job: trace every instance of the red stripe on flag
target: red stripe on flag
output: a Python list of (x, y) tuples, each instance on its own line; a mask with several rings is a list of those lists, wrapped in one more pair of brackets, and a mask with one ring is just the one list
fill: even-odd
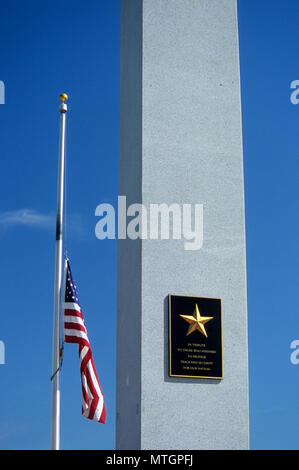
[(64, 325), (65, 330), (76, 330), (85, 332), (87, 334), (86, 327), (78, 323), (69, 322), (65, 322)]
[(75, 309), (64, 309), (64, 316), (76, 316), (82, 319), (83, 321), (83, 316), (82, 312)]

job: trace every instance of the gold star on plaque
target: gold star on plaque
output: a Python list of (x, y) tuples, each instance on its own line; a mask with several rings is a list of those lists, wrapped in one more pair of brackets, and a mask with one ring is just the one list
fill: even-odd
[(193, 332), (193, 331), (197, 330), (202, 333), (205, 337), (209, 337), (208, 336), (205, 329), (204, 324), (213, 319), (213, 317), (209, 317), (201, 316), (200, 312), (198, 308), (198, 305), (196, 303), (194, 311), (193, 316), (189, 315), (180, 315), (181, 319), (182, 318), (190, 324), (186, 336), (187, 336)]

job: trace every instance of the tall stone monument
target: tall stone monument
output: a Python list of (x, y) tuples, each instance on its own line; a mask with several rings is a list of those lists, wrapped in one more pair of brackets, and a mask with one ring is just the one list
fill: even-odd
[(203, 245), (186, 249), (186, 239), (143, 236), (133, 240), (122, 232), (118, 244), (117, 337), (117, 406), (116, 449), (248, 449), (248, 366), (244, 195), (238, 33), (236, 0), (122, 0), (121, 14), (120, 125), (119, 154), (119, 194), (126, 196), (126, 205), (138, 203), (149, 209), (152, 204), (176, 205), (181, 208), (185, 204), (202, 204)]

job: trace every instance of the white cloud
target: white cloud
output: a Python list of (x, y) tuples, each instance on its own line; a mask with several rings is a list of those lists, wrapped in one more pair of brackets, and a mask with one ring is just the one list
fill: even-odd
[[(55, 232), (56, 222), (56, 215), (52, 214), (44, 214), (32, 209), (25, 208), (0, 213), (0, 229), (5, 230), (22, 226), (30, 228), (37, 228)], [(85, 231), (81, 215), (68, 215), (66, 221), (65, 231), (70, 232), (70, 231), (80, 237), (84, 237)]]
[(30, 209), (21, 209), (19, 210), (9, 211), (0, 213), (0, 226), (4, 227), (8, 227), (21, 225), (25, 226), (41, 228), (47, 229), (51, 229), (55, 228), (55, 216), (53, 215), (41, 214), (34, 210)]

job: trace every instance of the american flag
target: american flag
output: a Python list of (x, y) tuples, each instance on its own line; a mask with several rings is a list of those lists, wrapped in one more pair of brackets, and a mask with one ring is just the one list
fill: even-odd
[(104, 399), (96, 371), (91, 349), (78, 296), (76, 286), (74, 283), (68, 259), (65, 260), (64, 283), (63, 322), (64, 338), (65, 343), (77, 343), (79, 347), (80, 371), (81, 375), (82, 395), (82, 414), (87, 418), (98, 422), (105, 423), (106, 413)]

